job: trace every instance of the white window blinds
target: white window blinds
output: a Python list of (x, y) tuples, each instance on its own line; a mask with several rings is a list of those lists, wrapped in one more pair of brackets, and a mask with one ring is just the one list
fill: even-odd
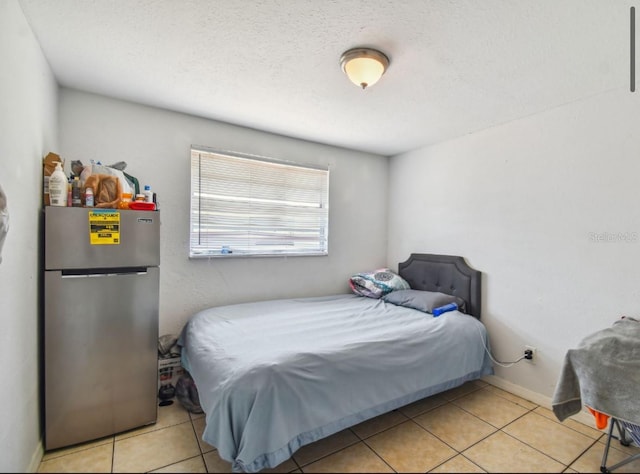
[(192, 148), (191, 155), (191, 196), (190, 257), (294, 255), (326, 255), (328, 251), (328, 170), (274, 161), (263, 158)]

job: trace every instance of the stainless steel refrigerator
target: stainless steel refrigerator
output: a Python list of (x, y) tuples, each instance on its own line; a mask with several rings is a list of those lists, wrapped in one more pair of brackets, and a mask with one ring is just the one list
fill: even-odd
[(44, 211), (44, 338), (45, 449), (49, 450), (92, 440), (156, 422), (157, 416), (157, 357), (160, 243), (159, 239), (160, 211), (144, 211), (47, 206)]

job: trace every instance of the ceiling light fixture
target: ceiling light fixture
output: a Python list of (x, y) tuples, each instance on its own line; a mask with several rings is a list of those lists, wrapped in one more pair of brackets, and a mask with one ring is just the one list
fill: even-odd
[(366, 48), (355, 48), (347, 51), (342, 54), (340, 61), (342, 69), (352, 82), (363, 89), (376, 83), (385, 72), (389, 64), (389, 60), (387, 56), (378, 50)]

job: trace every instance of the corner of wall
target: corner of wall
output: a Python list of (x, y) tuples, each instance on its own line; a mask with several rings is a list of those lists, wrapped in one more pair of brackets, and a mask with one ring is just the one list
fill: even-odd
[(26, 471), (32, 473), (38, 472), (39, 467), (41, 462), (44, 455), (44, 449), (41, 439), (35, 448), (28, 466)]

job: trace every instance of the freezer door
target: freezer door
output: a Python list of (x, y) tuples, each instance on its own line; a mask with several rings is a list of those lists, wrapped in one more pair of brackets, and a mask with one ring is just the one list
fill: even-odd
[(160, 211), (143, 211), (46, 206), (45, 211), (45, 270), (153, 266), (158, 266), (160, 262), (160, 245), (159, 241), (160, 221)]
[(157, 413), (157, 359), (159, 270), (156, 266), (143, 271), (132, 273), (63, 276), (61, 271), (45, 271), (44, 352), (45, 380), (45, 450), (53, 449), (99, 438), (155, 422)]

